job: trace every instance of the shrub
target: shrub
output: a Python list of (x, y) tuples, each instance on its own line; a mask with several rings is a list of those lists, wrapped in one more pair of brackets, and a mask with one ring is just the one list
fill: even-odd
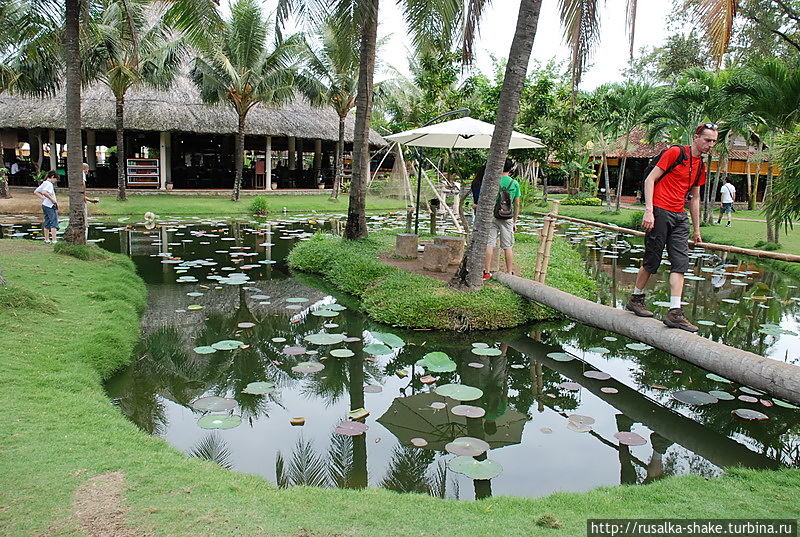
[(249, 208), (251, 214), (258, 215), (266, 215), (269, 211), (269, 204), (267, 198), (264, 196), (256, 196), (251, 202)]
[(602, 205), (602, 201), (600, 198), (592, 197), (572, 197), (562, 200), (561, 203), (563, 205), (570, 205), (593, 206), (598, 206)]
[(623, 226), (630, 229), (641, 230), (642, 219), (644, 215), (644, 211), (634, 211), (629, 213), (628, 217)]
[(780, 250), (782, 246), (780, 243), (769, 242), (762, 240), (760, 240), (754, 244), (754, 248), (761, 249), (769, 251), (775, 251)]

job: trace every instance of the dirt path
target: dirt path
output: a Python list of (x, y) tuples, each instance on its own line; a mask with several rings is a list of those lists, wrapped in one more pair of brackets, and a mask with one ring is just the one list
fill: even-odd
[[(433, 272), (422, 269), (422, 264), (421, 255), (416, 259), (401, 259), (393, 257), (392, 253), (387, 252), (379, 254), (379, 260), (383, 263), (417, 275), (422, 275), (448, 283), (456, 273), (459, 265), (450, 265), (447, 272)], [(519, 275), (521, 271), (519, 266), (514, 264), (514, 272)], [(505, 267), (504, 261), (501, 260), (501, 266)]]
[(89, 537), (146, 537), (146, 533), (126, 527), (126, 517), (127, 509), (123, 506), (124, 478), (122, 472), (118, 471), (104, 474), (91, 478), (77, 489), (73, 506), (75, 520), (83, 532)]

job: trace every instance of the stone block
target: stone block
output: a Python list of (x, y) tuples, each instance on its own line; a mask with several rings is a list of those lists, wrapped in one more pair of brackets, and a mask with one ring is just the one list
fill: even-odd
[(449, 250), (449, 259), (448, 263), (452, 265), (460, 263), (463, 257), (465, 245), (465, 238), (456, 236), (442, 236), (434, 238), (434, 244), (440, 246), (446, 246)]
[(432, 272), (446, 272), (448, 269), (448, 264), (450, 252), (449, 248), (445, 246), (440, 246), (433, 244), (429, 244), (425, 246), (422, 258), (423, 269)]
[(409, 233), (398, 233), (396, 236), (396, 245), (395, 254), (397, 257), (409, 259), (416, 259), (418, 255), (418, 235)]

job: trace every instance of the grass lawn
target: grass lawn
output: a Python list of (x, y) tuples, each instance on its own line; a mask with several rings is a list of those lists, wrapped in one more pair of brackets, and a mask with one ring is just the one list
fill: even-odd
[[(722, 478), (708, 480), (698, 476), (669, 478), (644, 486), (604, 487), (582, 494), (562, 493), (535, 500), (501, 496), (477, 502), (446, 501), (423, 495), (402, 495), (382, 489), (354, 491), (305, 488), (277, 489), (259, 477), (233, 473), (209, 462), (188, 458), (159, 438), (142, 433), (113, 406), (102, 390), (101, 380), (129, 359), (138, 334), (138, 316), (144, 306), (145, 288), (128, 261), (110, 254), (94, 254), (98, 259), (87, 261), (56, 254), (44, 244), (20, 240), (0, 240), (0, 265), (9, 285), (0, 287), (0, 331), (3, 335), (0, 367), (0, 536), (86, 536), (80, 525), (91, 524), (96, 535), (195, 537), (287, 536), (308, 537), (359, 536), (401, 537), (422, 536), (584, 536), (587, 518), (660, 517), (796, 518), (798, 514), (797, 492), (800, 488), (800, 469), (771, 472), (731, 470)], [(86, 485), (113, 471), (122, 479), (91, 491)], [(531, 459), (531, 467), (548, 463)]]
[[(115, 194), (101, 195), (99, 203), (90, 206), (90, 215), (107, 216), (142, 215), (146, 212), (150, 211), (158, 215), (222, 215), (251, 214), (250, 205), (255, 196), (243, 196), (239, 202), (231, 201), (229, 195), (213, 196), (196, 196), (169, 194), (139, 195), (129, 192), (127, 201), (122, 202), (115, 200)], [(347, 194), (341, 194), (338, 200), (331, 201), (328, 194), (311, 194), (309, 195), (265, 195), (271, 214), (283, 214), (284, 207), (289, 212), (347, 212), (349, 201)], [(13, 214), (41, 214), (40, 201), (29, 193), (16, 193), (12, 200), (3, 200), (0, 204), (0, 213)], [(370, 197), (366, 201), (367, 210), (395, 210), (405, 208), (406, 204), (404, 200)], [(67, 192), (64, 188), (60, 193), (60, 214), (67, 214), (68, 207)]]

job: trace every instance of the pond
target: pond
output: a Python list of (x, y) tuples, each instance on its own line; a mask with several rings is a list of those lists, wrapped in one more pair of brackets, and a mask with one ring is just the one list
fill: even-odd
[[(149, 287), (148, 307), (142, 322), (143, 334), (132, 364), (107, 382), (107, 393), (115, 405), (142, 430), (161, 437), (185, 454), (213, 460), (233, 471), (256, 474), (280, 486), (375, 487), (461, 499), (477, 499), (495, 495), (537, 497), (560, 491), (582, 491), (605, 485), (647, 483), (667, 475), (694, 474), (716, 477), (729, 467), (775, 468), (800, 465), (799, 409), (744, 386), (737, 385), (636, 341), (565, 320), (498, 332), (459, 333), (403, 330), (377, 324), (361, 314), (356, 299), (335, 291), (318, 277), (290, 272), (283, 261), (292, 245), (319, 230), (340, 230), (342, 216), (306, 215), (279, 219), (161, 218), (151, 230), (133, 219), (91, 224), (89, 238), (107, 249), (129, 255)], [(699, 321), (702, 335), (782, 361), (797, 362), (800, 345), (800, 291), (796, 280), (752, 261), (695, 250), (685, 298), (690, 317)], [(620, 307), (632, 286), (634, 269), (642, 253), (641, 241), (588, 227), (563, 225), (558, 233), (576, 245), (599, 284), (598, 301)], [(40, 237), (34, 219), (0, 221), (0, 237)], [(404, 215), (372, 215), (369, 223), (375, 228), (403, 227)], [(668, 298), (668, 285), (661, 278), (653, 289), (659, 309)], [(531, 218), (519, 227), (532, 233), (541, 223)]]

